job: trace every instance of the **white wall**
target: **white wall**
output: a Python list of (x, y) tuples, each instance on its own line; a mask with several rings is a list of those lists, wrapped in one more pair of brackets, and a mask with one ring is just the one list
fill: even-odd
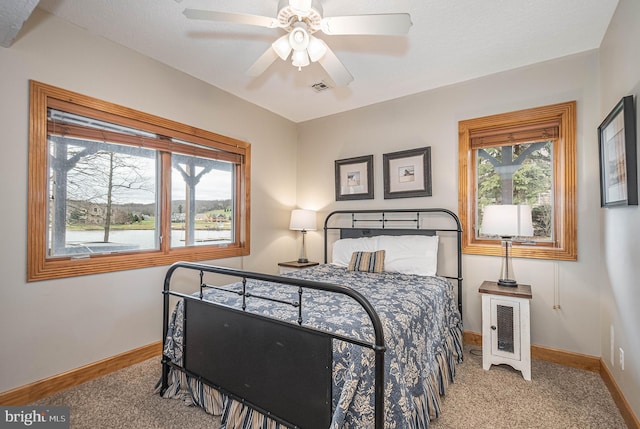
[[(601, 296), (601, 344), (603, 360), (612, 373), (634, 411), (636, 416), (640, 417), (640, 237), (640, 208), (636, 206), (601, 209), (602, 252), (605, 263), (605, 276), (603, 280)], [(637, 102), (640, 92), (640, 57), (637, 52), (640, 39), (640, 3), (636, 0), (621, 0), (600, 48), (600, 88), (601, 94), (600, 117), (604, 118), (622, 97), (634, 94), (636, 103), (636, 124), (638, 139), (636, 147), (640, 150), (640, 109)], [(625, 367), (624, 372), (619, 365), (619, 347), (625, 351)], [(612, 326), (614, 331), (614, 354), (610, 352), (611, 338), (609, 333)]]
[(47, 14), (37, 9), (11, 48), (0, 48), (0, 121), (3, 167), (0, 171), (0, 199), (2, 206), (0, 253), (0, 392), (161, 340), (161, 289), (166, 268), (162, 267), (49, 281), (26, 283), (28, 124), (28, 80), (33, 79), (252, 143), (252, 201), (251, 256), (216, 262), (222, 264), (275, 273), (279, 257), (293, 258), (296, 253), (293, 233), (287, 230), (290, 209), (295, 206), (296, 150), (297, 134), (295, 124), (193, 78)]
[[(326, 212), (340, 208), (353, 207), (371, 208), (386, 207), (444, 207), (458, 212), (458, 121), (494, 114), (573, 100), (577, 101), (578, 231), (578, 262), (515, 259), (513, 267), (520, 283), (532, 284), (533, 295), (531, 319), (533, 344), (599, 356), (601, 351), (598, 316), (600, 284), (603, 278), (600, 254), (599, 223), (598, 158), (596, 128), (599, 122), (597, 52), (589, 52), (411, 96), (328, 117), (299, 124), (298, 187), (298, 201), (300, 205)], [(431, 145), (433, 176), (433, 197), (383, 200), (382, 154)], [(374, 154), (375, 200), (336, 202), (334, 194), (334, 160), (369, 154)], [(464, 310), (465, 330), (481, 333), (481, 300), (477, 291), (482, 281), (497, 279), (500, 267), (500, 257), (468, 256), (464, 258)], [(321, 233), (309, 233), (309, 256), (317, 260), (322, 258)], [(556, 292), (559, 296), (560, 309), (553, 310)]]

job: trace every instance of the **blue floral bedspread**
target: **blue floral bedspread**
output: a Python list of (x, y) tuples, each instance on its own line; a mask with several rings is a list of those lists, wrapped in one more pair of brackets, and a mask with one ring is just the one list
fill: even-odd
[[(440, 398), (455, 375), (455, 365), (462, 361), (462, 324), (453, 287), (447, 279), (386, 272), (380, 273), (368, 273), (353, 271), (331, 265), (322, 265), (287, 274), (288, 276), (349, 286), (364, 295), (374, 307), (382, 322), (387, 350), (385, 356), (385, 428), (427, 428), (430, 420), (440, 415)], [(330, 428), (373, 428), (374, 410), (374, 351), (334, 339), (333, 394), (334, 414)], [(303, 320), (306, 325), (373, 342), (373, 331), (369, 318), (359, 304), (345, 296), (304, 289)], [(212, 414), (222, 415), (223, 428), (278, 428), (278, 424), (178, 371), (172, 371), (169, 388), (163, 396), (180, 398), (203, 407)], [(183, 308), (180, 300), (173, 312), (163, 353), (177, 364), (182, 364), (182, 338)], [(297, 323), (297, 310), (282, 304), (249, 298), (247, 311), (266, 315)], [(254, 280), (247, 280), (247, 291), (259, 295), (266, 295), (288, 301), (297, 300), (298, 287), (276, 285)], [(239, 307), (241, 298), (234, 294), (210, 290), (205, 292), (204, 299)], [(237, 290), (236, 284), (228, 287)]]

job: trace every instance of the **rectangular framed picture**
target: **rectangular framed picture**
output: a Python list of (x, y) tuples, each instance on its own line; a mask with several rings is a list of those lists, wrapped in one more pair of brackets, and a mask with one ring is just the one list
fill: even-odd
[(335, 192), (337, 201), (344, 200), (374, 199), (373, 172), (373, 155), (366, 155), (368, 156), (357, 157), (335, 161)]
[(607, 207), (633, 205), (638, 205), (636, 142), (636, 119), (633, 96), (626, 96), (618, 103), (598, 128), (599, 154), (600, 152), (601, 207)]
[(424, 147), (422, 148), (414, 149), (385, 154), (383, 156), (384, 194), (384, 199), (417, 197), (432, 196), (431, 161), (430, 147)]

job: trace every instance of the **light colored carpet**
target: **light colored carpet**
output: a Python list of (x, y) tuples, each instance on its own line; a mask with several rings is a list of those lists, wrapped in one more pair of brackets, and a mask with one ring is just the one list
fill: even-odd
[(40, 400), (32, 405), (70, 406), (71, 429), (204, 429), (218, 429), (220, 425), (220, 418), (208, 414), (198, 407), (186, 406), (181, 400), (165, 399), (154, 393), (156, 383), (160, 380), (161, 370), (160, 356), (143, 362), (72, 388)]
[(450, 386), (443, 400), (443, 412), (441, 417), (430, 425), (430, 429), (476, 429), (480, 428), (503, 429), (521, 428), (526, 429), (542, 428), (547, 429), (588, 429), (592, 428), (623, 429), (627, 428), (609, 392), (599, 374), (539, 360), (532, 360), (532, 378), (530, 382), (524, 380), (519, 372), (506, 365), (493, 365), (489, 371), (482, 370), (482, 350), (477, 347), (465, 348), (465, 362), (457, 367), (455, 383)]
[[(518, 372), (507, 366), (494, 366), (488, 371), (483, 370), (480, 350), (475, 347), (465, 349), (465, 362), (457, 366), (456, 382), (450, 386), (443, 401), (443, 414), (438, 420), (431, 422), (430, 429), (511, 429), (515, 428), (576, 429), (624, 429), (626, 426), (599, 374), (538, 360), (532, 361), (532, 382), (525, 381)], [(181, 401), (163, 399), (153, 393), (161, 372), (160, 358), (155, 358), (40, 400), (33, 405), (63, 405), (71, 407), (71, 428), (76, 429), (130, 428), (141, 429), (160, 428), (219, 429), (220, 418), (211, 416), (198, 408), (185, 406)]]

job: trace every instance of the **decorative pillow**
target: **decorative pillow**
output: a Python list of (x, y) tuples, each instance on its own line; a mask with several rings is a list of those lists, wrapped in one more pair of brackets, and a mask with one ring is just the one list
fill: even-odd
[(379, 236), (378, 249), (384, 249), (386, 252), (384, 267), (385, 271), (392, 271), (407, 274), (414, 274), (428, 276), (436, 276), (437, 266), (438, 242), (438, 236), (410, 235), (405, 235), (401, 236)]
[(377, 247), (378, 237), (364, 237), (360, 238), (352, 238), (340, 239), (334, 242), (332, 250), (332, 258), (331, 263), (338, 266), (344, 267), (348, 267), (353, 253), (359, 251), (374, 252), (380, 249)]
[(384, 272), (385, 250), (380, 250), (375, 252), (365, 252), (361, 251), (353, 252), (350, 262), (348, 266), (348, 270), (353, 271), (360, 271), (376, 273)]

